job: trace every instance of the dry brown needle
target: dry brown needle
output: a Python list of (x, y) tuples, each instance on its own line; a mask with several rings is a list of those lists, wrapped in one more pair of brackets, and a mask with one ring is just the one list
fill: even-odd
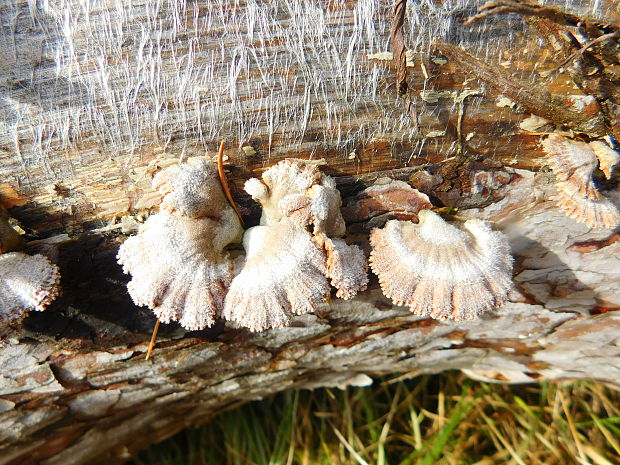
[(160, 320), (156, 320), (156, 321), (152, 335), (146, 355), (145, 359), (148, 360), (154, 348), (155, 344), (156, 338), (160, 324)]
[(235, 202), (234, 201), (230, 192), (223, 166), (223, 155), (225, 142), (226, 141), (222, 140), (220, 146), (218, 154), (218, 172), (221, 184), (225, 195), (238, 217), (240, 221), (242, 226), (244, 226), (244, 222), (242, 217)]

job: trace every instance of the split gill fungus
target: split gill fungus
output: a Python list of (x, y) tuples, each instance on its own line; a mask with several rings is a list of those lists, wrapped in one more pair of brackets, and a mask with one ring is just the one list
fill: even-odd
[(162, 323), (177, 321), (187, 330), (197, 330), (212, 326), (223, 309), (225, 295), (233, 277), (233, 262), (226, 249), (231, 244), (240, 241), (243, 232), (239, 218), (227, 200), (221, 186), (215, 166), (206, 160), (197, 160), (193, 163), (186, 163), (168, 167), (153, 178), (153, 188), (159, 190), (163, 197), (159, 212), (149, 217), (136, 235), (129, 238), (120, 247), (117, 258), (125, 273), (131, 274), (132, 278), (128, 285), (129, 294), (137, 305), (148, 306)]
[(245, 189), (262, 207), (261, 224), (247, 230), (244, 237), (246, 260), (239, 274), (234, 278), (226, 298), (224, 317), (252, 331), (257, 331), (289, 325), (293, 316), (314, 311), (330, 292), (330, 284), (337, 289), (336, 296), (348, 299), (365, 289), (368, 281), (366, 260), (361, 248), (344, 242), (345, 224), (340, 211), (341, 199), (333, 178), (321, 173), (319, 166), (324, 162), (287, 159), (265, 171), (261, 179), (253, 178), (246, 182)]
[(60, 276), (58, 267), (50, 262), (48, 258), (39, 254), (31, 255), (15, 250), (22, 247), (25, 243), (23, 239), (10, 225), (8, 211), (0, 205), (0, 331), (0, 339), (5, 338), (8, 327), (16, 327), (31, 310), (42, 311), (58, 296)]
[(593, 176), (598, 164), (606, 177), (610, 179), (614, 166), (618, 163), (620, 156), (603, 141), (585, 142), (571, 139), (558, 134), (552, 134), (541, 143), (547, 155), (546, 159), (557, 179), (558, 205), (567, 216), (594, 229), (615, 229), (620, 223), (620, 211), (616, 205), (600, 191), (595, 182)]
[(416, 315), (443, 320), (472, 320), (478, 318), (480, 314), (494, 307), (502, 306), (512, 285), (512, 259), (508, 242), (503, 234), (492, 230), (488, 222), (475, 219), (467, 220), (461, 229), (447, 222), (431, 210), (424, 210), (419, 213), (419, 224), (409, 221), (389, 220), (383, 228), (375, 228), (370, 235), (371, 246), (370, 265), (373, 272), (378, 276), (383, 293), (397, 305), (409, 306)]

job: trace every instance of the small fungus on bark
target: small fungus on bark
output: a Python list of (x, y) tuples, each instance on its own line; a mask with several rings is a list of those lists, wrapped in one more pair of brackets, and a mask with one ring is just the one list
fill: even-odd
[(52, 264), (45, 256), (38, 254), (32, 256), (19, 252), (8, 252), (0, 255), (0, 325), (11, 325), (22, 320), (30, 310), (42, 311), (59, 295), (59, 286), (60, 274), (57, 266)]
[(614, 168), (620, 161), (620, 154), (609, 146), (607, 143), (601, 140), (595, 140), (588, 144), (595, 154), (599, 161), (599, 167), (607, 179), (611, 179)]
[(225, 248), (232, 243), (239, 242), (243, 231), (238, 216), (227, 200), (218, 178), (217, 167), (204, 160), (199, 160), (192, 164), (188, 163), (172, 166), (158, 173), (153, 180), (153, 187), (164, 195), (159, 213), (152, 215), (140, 228), (138, 234), (127, 239), (120, 248), (117, 257), (125, 273), (132, 274), (132, 280), (127, 284), (129, 293), (136, 304), (147, 306), (152, 309), (159, 321), (166, 323), (177, 320), (187, 330), (196, 330), (212, 326), (223, 308), (224, 298), (233, 276), (233, 262)]
[(261, 204), (263, 210), (260, 225), (246, 231), (244, 241), (247, 256), (243, 268), (233, 281), (226, 299), (224, 317), (255, 332), (288, 325), (294, 315), (312, 312), (330, 291), (329, 283), (337, 287), (337, 296), (347, 299), (365, 289), (368, 281), (366, 260), (360, 248), (339, 238), (345, 233), (345, 224), (340, 212), (341, 200), (333, 179), (321, 173), (319, 167), (323, 162), (287, 159), (266, 171), (261, 180), (254, 178), (246, 181), (245, 190)]
[(566, 215), (594, 229), (615, 229), (620, 222), (620, 211), (614, 203), (599, 191), (593, 179), (593, 174), (597, 167), (597, 157), (600, 161), (600, 166), (606, 177), (610, 178), (613, 167), (618, 162), (618, 156), (613, 150), (600, 141), (588, 143), (567, 138), (558, 134), (552, 134), (542, 142), (543, 147), (547, 154), (547, 161), (557, 179), (557, 188), (559, 199), (559, 205)]
[(419, 212), (419, 224), (391, 219), (383, 229), (376, 228), (371, 232), (370, 241), (372, 248), (370, 259), (371, 270), (378, 276), (382, 290), (397, 305), (408, 305), (416, 315), (444, 320), (473, 320), (486, 310), (502, 306), (512, 285), (512, 260), (508, 243), (503, 233), (492, 231), (489, 222), (475, 219), (466, 221), (461, 229), (444, 221), (439, 215), (429, 210)]
[[(54, 265), (44, 256), (39, 254), (33, 255), (12, 251), (23, 246), (24, 240), (10, 225), (8, 221), (9, 217), (7, 210), (0, 204), (0, 325), (8, 327), (17, 324), (27, 315), (30, 310), (42, 311), (58, 296), (60, 275), (58, 267)], [(3, 329), (0, 335), (0, 340), (6, 335)]]

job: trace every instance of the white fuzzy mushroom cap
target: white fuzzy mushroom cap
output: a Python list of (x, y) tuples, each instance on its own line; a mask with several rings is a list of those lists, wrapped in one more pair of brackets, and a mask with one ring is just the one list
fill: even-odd
[(288, 195), (282, 198), (278, 205), (281, 213), (303, 227), (312, 226), (314, 235), (325, 234), (331, 237), (338, 237), (345, 234), (346, 226), (340, 210), (341, 202), (340, 194), (331, 177), (324, 176), (322, 183), (312, 186), (305, 195), (297, 194)]
[(161, 211), (150, 217), (141, 227), (138, 234), (126, 240), (120, 247), (117, 258), (125, 273), (132, 274), (132, 279), (128, 284), (128, 290), (135, 304), (149, 306), (161, 322), (178, 321), (185, 329), (194, 330), (212, 326), (223, 308), (224, 298), (233, 276), (233, 264), (224, 247), (240, 240), (243, 231), (237, 215), (224, 197), (216, 171), (207, 163), (200, 163), (195, 166), (181, 165), (170, 168), (157, 175), (154, 180), (154, 186), (166, 192)]
[(324, 162), (295, 159), (286, 159), (273, 166), (263, 173), (262, 179), (252, 178), (245, 183), (245, 189), (252, 198), (261, 204), (263, 211), (261, 219), (261, 225), (268, 225), (279, 221), (284, 217), (290, 218), (302, 227), (313, 225), (315, 234), (321, 232), (331, 236), (342, 236), (345, 231), (345, 225), (340, 212), (341, 199), (333, 178), (322, 173), (319, 168)]
[(160, 209), (178, 213), (180, 215), (197, 218), (206, 216), (217, 217), (222, 209), (229, 206), (220, 183), (216, 166), (206, 160), (198, 159), (190, 162), (171, 166), (159, 172), (153, 179), (153, 188), (159, 190), (163, 197)]
[(370, 240), (372, 247), (370, 262), (371, 269), (377, 274), (384, 294), (393, 300), (395, 304), (409, 306), (415, 314), (440, 319), (467, 320), (475, 319), (487, 309), (502, 306), (511, 287), (512, 263), (509, 246), (503, 233), (492, 231), (489, 223), (479, 220), (469, 220), (464, 223), (462, 230), (444, 221), (440, 216), (429, 210), (419, 212), (419, 224), (394, 220), (389, 221), (382, 229), (374, 229), (371, 233)]
[(244, 238), (247, 259), (240, 274), (233, 280), (226, 300), (224, 316), (253, 331), (258, 331), (287, 325), (294, 314), (311, 312), (330, 290), (329, 281), (337, 290), (337, 296), (347, 298), (366, 288), (368, 280), (366, 259), (361, 249), (336, 238), (345, 234), (345, 225), (340, 211), (341, 199), (334, 180), (319, 171), (322, 162), (287, 159), (268, 169), (260, 179), (249, 179), (244, 188), (263, 208), (260, 226), (247, 231)]
[(228, 319), (255, 332), (288, 325), (293, 316), (314, 311), (317, 303), (323, 301), (330, 289), (326, 276), (325, 254), (313, 241), (309, 233), (289, 220), (285, 219), (269, 226), (258, 226), (248, 229), (244, 236), (244, 246), (246, 250), (246, 260), (242, 270), (234, 279), (227, 294), (223, 316)]
[(20, 252), (11, 252), (0, 255), (0, 324), (9, 324), (20, 320), (25, 317), (30, 310), (43, 311), (57, 296), (59, 292), (59, 286), (60, 274), (57, 266), (52, 264), (47, 258), (39, 254), (31, 256)]
[(260, 225), (268, 225), (280, 221), (284, 215), (280, 208), (280, 202), (285, 196), (298, 195), (304, 196), (313, 185), (321, 183), (322, 174), (318, 168), (319, 163), (293, 159), (286, 159), (273, 166), (263, 173), (262, 179), (253, 178), (245, 182), (245, 189), (263, 208)]
[[(557, 179), (557, 188), (559, 199), (559, 205), (566, 215), (592, 228), (599, 229), (615, 229), (620, 223), (620, 210), (611, 200), (598, 191), (592, 177), (597, 165), (597, 152), (603, 160), (613, 156), (595, 142), (588, 144), (584, 142), (572, 140), (557, 134), (552, 134), (543, 141), (543, 147), (548, 156), (547, 160)], [(601, 168), (610, 176), (615, 161), (609, 159), (601, 162)]]

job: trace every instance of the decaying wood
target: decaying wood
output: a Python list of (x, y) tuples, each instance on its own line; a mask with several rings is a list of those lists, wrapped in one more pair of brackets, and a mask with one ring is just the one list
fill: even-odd
[[(620, 385), (620, 234), (616, 231), (592, 231), (560, 213), (553, 177), (546, 169), (539, 136), (519, 128), (521, 121), (545, 107), (531, 97), (567, 98), (573, 94), (592, 95), (599, 104), (591, 123), (573, 111), (545, 114), (550, 120), (595, 138), (613, 134), (615, 94), (595, 94), (594, 77), (553, 71), (548, 79), (541, 76), (586, 44), (555, 49), (551, 44), (567, 26), (578, 36), (577, 25), (553, 23), (548, 17), (526, 19), (494, 15), (467, 27), (460, 20), (475, 15), (478, 2), (408, 2), (403, 36), (407, 50), (407, 94), (395, 92), (396, 68), (388, 53), (394, 2), (340, 0), (163, 2), (36, 2), (9, 0), (0, 9), (0, 135), (0, 200), (29, 238), (27, 252), (45, 254), (61, 268), (63, 294), (44, 312), (28, 316), (22, 334), (0, 347), (0, 464), (117, 462), (188, 425), (208, 421), (219, 412), (284, 389), (369, 384), (373, 375), (411, 376), (459, 368), (477, 379), (504, 382), (586, 378)], [(248, 225), (256, 224), (258, 209), (241, 191), (242, 182), (287, 156), (325, 158), (343, 194), (350, 240), (366, 248), (368, 232), (396, 214), (374, 210), (355, 194), (385, 176), (404, 180), (428, 194), (432, 202), (460, 220), (475, 217), (489, 220), (508, 236), (515, 260), (514, 287), (504, 308), (485, 314), (478, 322), (448, 323), (415, 317), (405, 308), (393, 306), (380, 292), (376, 279), (352, 302), (333, 299), (314, 314), (298, 317), (292, 326), (255, 335), (220, 322), (207, 331), (191, 332), (164, 324), (152, 359), (144, 360), (154, 320), (147, 310), (134, 307), (125, 289), (127, 278), (115, 260), (119, 244), (156, 208), (161, 198), (149, 186), (158, 169), (198, 155), (215, 159), (221, 139), (229, 141), (224, 157), (235, 198)], [(584, 2), (568, 15), (614, 19), (611, 2)], [(582, 52), (606, 64), (613, 44), (603, 40)], [(620, 203), (617, 178), (600, 183), (610, 199)], [(440, 40), (442, 55), (430, 46), (434, 39)], [(481, 66), (464, 68), (471, 55)]]
[[(480, 8), (478, 14), (468, 19), (465, 24), (470, 25), (476, 21), (491, 15), (506, 13), (517, 13), (524, 16), (532, 16), (547, 19), (561, 25), (572, 26), (577, 26), (585, 20), (578, 15), (565, 11), (558, 7), (551, 5), (543, 5), (535, 1), (525, 0), (499, 0), (497, 1), (488, 1)], [(604, 24), (602, 21), (590, 20), (594, 24)]]
[(399, 95), (406, 94), (408, 87), (407, 80), (407, 67), (406, 50), (404, 42), (403, 32), (406, 10), (406, 0), (396, 0), (394, 4), (394, 10), (390, 33), (390, 40), (396, 65), (396, 79)]
[[(108, 8), (78, 1), (39, 6), (24, 0), (13, 0), (0, 6), (2, 54), (0, 121), (0, 194), (3, 204), (35, 234), (46, 235), (100, 228), (123, 213), (139, 211), (144, 192), (150, 189), (150, 178), (159, 167), (195, 155), (215, 157), (220, 139), (228, 140), (225, 155), (237, 193), (245, 180), (286, 156), (328, 158), (332, 173), (354, 175), (411, 165), (441, 162), (455, 155), (454, 135), (457, 124), (452, 106), (468, 77), (450, 65), (422, 68), (422, 55), (407, 72), (410, 90), (405, 98), (396, 95), (392, 62), (369, 58), (388, 49), (391, 6), (375, 0), (358, 1), (250, 2), (234, 5), (218, 0), (203, 5), (173, 1), (154, 4), (133, 1), (131, 8)], [(467, 144), (469, 153), (523, 168), (531, 168), (538, 139), (516, 131), (517, 114), (505, 111), (498, 120), (494, 94), (485, 99), (473, 98), (462, 125), (463, 135), (474, 134)], [(437, 6), (410, 11), (406, 28), (410, 51), (428, 52), (428, 36), (447, 37), (457, 25), (463, 7), (474, 5), (465, 1), (453, 8)], [(490, 27), (482, 36), (500, 46)], [(532, 72), (515, 59), (521, 73)], [(542, 49), (532, 43), (531, 49), (538, 54)], [(516, 157), (515, 147), (525, 148)]]
[[(573, 81), (585, 94), (596, 97), (596, 112), (589, 115), (598, 119), (597, 124), (603, 123), (608, 128), (598, 127), (593, 135), (600, 137), (608, 132), (617, 140), (620, 139), (620, 74), (617, 70), (620, 60), (618, 53), (620, 30), (620, 24), (615, 17), (605, 21), (589, 17), (575, 15), (554, 6), (545, 6), (529, 0), (488, 1), (480, 10), (479, 14), (465, 22), (469, 25), (482, 18), (501, 13), (513, 12), (524, 16), (532, 30), (545, 40), (562, 59), (554, 68), (543, 73), (548, 76), (569, 65), (567, 71)], [(539, 115), (549, 111), (551, 106), (560, 106), (554, 111), (564, 113), (566, 104), (562, 105), (560, 100), (554, 105), (552, 96), (541, 95), (539, 89), (533, 89), (534, 94), (546, 104), (539, 110)], [(562, 114), (562, 118), (569, 118), (567, 126), (578, 131), (589, 133), (588, 129), (576, 121), (574, 116)], [(495, 86), (499, 85), (506, 86), (505, 82), (500, 84), (501, 76), (495, 76)], [(492, 77), (492, 71), (485, 70), (485, 74)], [(467, 61), (463, 65), (472, 67), (471, 62)]]
[[(367, 383), (369, 375), (433, 373), (449, 369), (464, 369), (477, 378), (511, 382), (530, 382), (537, 379), (593, 378), (613, 383), (620, 379), (618, 295), (620, 242), (602, 243), (610, 233), (595, 233), (563, 216), (554, 205), (554, 190), (547, 175), (521, 171), (513, 173), (513, 181), (498, 190), (502, 200), (481, 210), (468, 210), (468, 215), (494, 220), (510, 238), (516, 260), (515, 287), (505, 308), (485, 315), (479, 322), (452, 324), (414, 317), (406, 308), (391, 306), (376, 285), (351, 302), (335, 300), (315, 315), (300, 316), (292, 327), (253, 335), (219, 325), (213, 330), (188, 334), (177, 328), (166, 328), (152, 360), (143, 360), (153, 322), (146, 312), (133, 309), (128, 296), (120, 291), (122, 275), (115, 265), (115, 241), (92, 237), (62, 245), (58, 259), (65, 272), (65, 294), (53, 310), (28, 318), (29, 337), (0, 351), (3, 369), (0, 426), (4, 446), (1, 463), (90, 463), (127, 457), (152, 441), (168, 436), (186, 425), (208, 421), (219, 411), (282, 389)], [(75, 297), (81, 305), (79, 309), (69, 306)]]
[(500, 93), (519, 103), (528, 111), (567, 127), (575, 131), (591, 135), (595, 137), (603, 137), (609, 133), (597, 100), (592, 98), (585, 107), (581, 101), (576, 101), (569, 96), (552, 93), (543, 88), (518, 82), (509, 72), (495, 66), (487, 65), (459, 47), (439, 41), (435, 44), (438, 52), (446, 56), (451, 63), (458, 65), (486, 83)]

